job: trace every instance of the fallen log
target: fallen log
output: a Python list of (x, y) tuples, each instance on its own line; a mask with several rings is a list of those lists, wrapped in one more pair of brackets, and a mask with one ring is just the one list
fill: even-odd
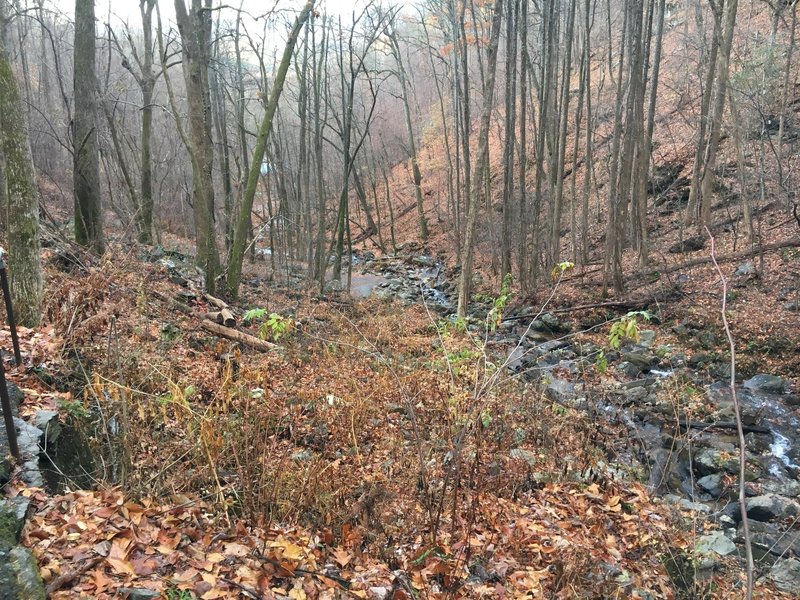
[(227, 327), (234, 327), (236, 323), (235, 317), (231, 311), (227, 309), (221, 309), (223, 310), (205, 313), (198, 315), (201, 319), (206, 319)]
[(204, 294), (205, 299), (212, 305), (218, 309), (221, 310), (229, 309), (229, 305), (222, 300), (208, 294)]
[(269, 351), (277, 349), (277, 345), (228, 327), (219, 324), (205, 318), (201, 323), (202, 328), (224, 338), (236, 341), (259, 350), (265, 351)]

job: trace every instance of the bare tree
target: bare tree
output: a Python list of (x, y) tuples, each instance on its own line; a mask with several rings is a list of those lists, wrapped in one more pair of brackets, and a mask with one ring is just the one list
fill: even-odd
[(102, 253), (104, 249), (101, 203), (97, 125), (96, 121), (97, 93), (95, 62), (96, 45), (94, 0), (75, 0), (75, 13), (74, 73), (73, 156), (73, 176), (75, 219), (75, 236), (78, 243), (91, 247), (96, 253)]
[(25, 114), (25, 107), (8, 50), (7, 28), (9, 24), (8, 5), (5, 0), (0, 0), (0, 161), (4, 166), (4, 177), (0, 177), (1, 196), (4, 200), (0, 207), (3, 222), (7, 224), (7, 237), (10, 251), (8, 262), (13, 303), (19, 323), (31, 327), (38, 325), (40, 318), (40, 306), (42, 298), (42, 282), (39, 231), (39, 197), (31, 153)]

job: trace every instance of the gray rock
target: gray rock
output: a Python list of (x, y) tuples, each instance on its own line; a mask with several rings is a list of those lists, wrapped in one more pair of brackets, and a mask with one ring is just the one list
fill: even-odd
[(783, 496), (793, 498), (800, 498), (800, 481), (794, 480), (783, 480), (767, 479), (762, 484), (762, 489), (764, 493), (776, 493)]
[(685, 498), (672, 494), (668, 494), (664, 496), (665, 501), (678, 506), (684, 510), (693, 511), (704, 514), (709, 514), (713, 511), (708, 505), (698, 502), (693, 502)]
[(793, 558), (790, 558), (785, 560), (777, 561), (770, 570), (770, 577), (777, 588), (784, 592), (792, 594), (800, 594), (800, 561)]
[(635, 378), (641, 373), (641, 369), (632, 363), (624, 361), (615, 366), (615, 370), (619, 373), (628, 377)]
[(800, 303), (799, 303), (795, 301), (791, 301), (783, 305), (784, 310), (792, 312), (796, 312), (800, 311)]
[(9, 500), (0, 497), (0, 545), (5, 544), (10, 546), (18, 543), (20, 539), (25, 522), (30, 502), (28, 499), (19, 496)]
[(554, 378), (546, 385), (545, 392), (548, 397), (555, 402), (562, 403), (566, 403), (575, 398), (575, 384), (566, 380), (558, 378)]
[(571, 328), (567, 325), (563, 323), (551, 313), (544, 313), (531, 324), (531, 329), (541, 332), (560, 333), (568, 333)]
[[(771, 523), (752, 520), (749, 523), (749, 528), (751, 539), (753, 545), (765, 551), (777, 556), (791, 556), (792, 554), (800, 556), (800, 531), (783, 531), (777, 526)], [(740, 524), (738, 534), (741, 539), (744, 535), (743, 526)]]
[(698, 486), (713, 497), (718, 498), (722, 495), (723, 488), (722, 483), (722, 474), (718, 473), (714, 473), (700, 478), (696, 481)]
[(536, 454), (528, 450), (520, 448), (515, 448), (510, 451), (509, 456), (513, 459), (521, 460), (528, 464), (531, 467), (535, 467), (537, 463), (537, 459)]
[(0, 543), (0, 600), (45, 600), (46, 596), (44, 586), (36, 564), (35, 558), (28, 549), (20, 546), (12, 547)]
[(753, 275), (757, 272), (752, 262), (747, 261), (743, 263), (738, 266), (735, 272), (735, 275), (740, 277), (745, 276)]
[(646, 352), (622, 352), (622, 359), (634, 365), (641, 370), (648, 369), (658, 363), (658, 358), (651, 354)]
[(291, 459), (297, 462), (307, 462), (312, 460), (314, 455), (312, 451), (308, 449), (304, 449), (296, 452), (292, 454)]
[(785, 391), (786, 383), (783, 379), (777, 376), (768, 374), (758, 374), (744, 382), (743, 387), (751, 391), (781, 394)]
[(722, 452), (714, 448), (702, 448), (694, 454), (692, 464), (695, 473), (702, 478), (704, 476), (726, 472), (737, 472), (738, 468), (738, 461), (733, 458), (727, 458), (723, 457)]
[[(23, 394), (17, 385), (7, 380), (7, 386), (9, 398), (11, 406), (11, 411), (13, 416), (16, 416), (18, 413), (18, 409), (24, 398)], [(0, 406), (0, 415), (2, 415), (2, 409)]]
[(789, 517), (797, 517), (800, 513), (800, 505), (797, 501), (772, 493), (753, 497), (746, 499), (745, 503), (748, 517), (758, 521), (767, 521)]
[(736, 551), (736, 545), (720, 531), (715, 531), (699, 538), (694, 548), (698, 554), (705, 555), (713, 553), (721, 556), (725, 556), (731, 554)]
[(639, 332), (639, 339), (638, 344), (643, 347), (648, 349), (652, 347), (654, 343), (656, 336), (656, 332), (652, 330), (644, 330)]

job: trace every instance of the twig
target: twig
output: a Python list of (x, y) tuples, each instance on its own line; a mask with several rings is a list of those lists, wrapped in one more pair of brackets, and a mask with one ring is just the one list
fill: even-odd
[(290, 569), (279, 562), (255, 550), (250, 553), (257, 558), (268, 562), (280, 570), (289, 572), (292, 576), (297, 575), (308, 575), (331, 580), (338, 584), (345, 590), (349, 590), (352, 584), (349, 580), (341, 577), (316, 571), (299, 568)]
[(747, 600), (752, 600), (753, 596), (754, 576), (754, 564), (746, 503), (746, 489), (745, 485), (746, 465), (746, 446), (740, 409), (735, 387), (736, 364), (735, 353), (735, 344), (726, 315), (727, 303), (727, 282), (716, 259), (715, 252), (715, 239), (706, 225), (706, 231), (710, 239), (710, 257), (719, 276), (722, 284), (722, 298), (721, 313), (724, 329), (729, 343), (731, 372), (730, 379), (730, 387), (733, 403), (739, 441), (739, 499), (740, 511), (743, 528), (747, 564), (746, 565), (747, 585), (746, 596)]
[(48, 584), (46, 588), (46, 593), (49, 598), (54, 593), (80, 577), (86, 572), (94, 567), (106, 558), (102, 556), (97, 556), (85, 562), (84, 564), (73, 570), (61, 575)]
[(243, 594), (255, 600), (265, 600), (264, 596), (260, 595), (254, 590), (232, 580), (228, 579), (224, 577), (220, 577), (220, 581), (225, 583), (240, 590)]

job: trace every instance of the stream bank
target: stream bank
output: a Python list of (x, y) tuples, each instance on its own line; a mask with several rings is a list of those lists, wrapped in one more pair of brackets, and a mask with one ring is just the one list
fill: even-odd
[[(689, 517), (700, 521), (693, 557), (697, 559), (694, 577), (702, 580), (724, 565), (724, 557), (732, 555), (744, 559), (744, 541), (738, 501), (738, 439), (729, 380), (731, 367), (705, 350), (708, 333), (697, 330), (697, 350), (659, 343), (656, 330), (641, 331), (637, 341), (623, 343), (618, 352), (576, 340), (572, 330), (593, 329), (593, 323), (573, 323), (546, 312), (538, 316), (528, 307), (509, 312), (496, 330), (485, 337), (489, 349), (510, 374), (534, 386), (552, 402), (584, 411), (596, 420), (626, 429), (628, 438), (608, 448), (608, 472), (646, 482), (653, 493)], [(752, 544), (759, 574), (769, 576), (778, 589), (800, 596), (800, 397), (790, 387), (790, 381), (762, 372), (735, 386), (746, 434), (747, 512), (750, 523)], [(411, 255), (400, 258), (362, 257), (360, 266), (370, 279), (357, 296), (372, 294), (409, 303), (440, 297), (435, 304), (443, 314), (453, 313), (453, 286), (446, 280), (444, 264), (426, 255)], [(600, 379), (583, 375), (595, 374), (602, 350), (609, 371)], [(484, 319), (488, 306), (476, 305), (471, 316), (477, 321)]]

